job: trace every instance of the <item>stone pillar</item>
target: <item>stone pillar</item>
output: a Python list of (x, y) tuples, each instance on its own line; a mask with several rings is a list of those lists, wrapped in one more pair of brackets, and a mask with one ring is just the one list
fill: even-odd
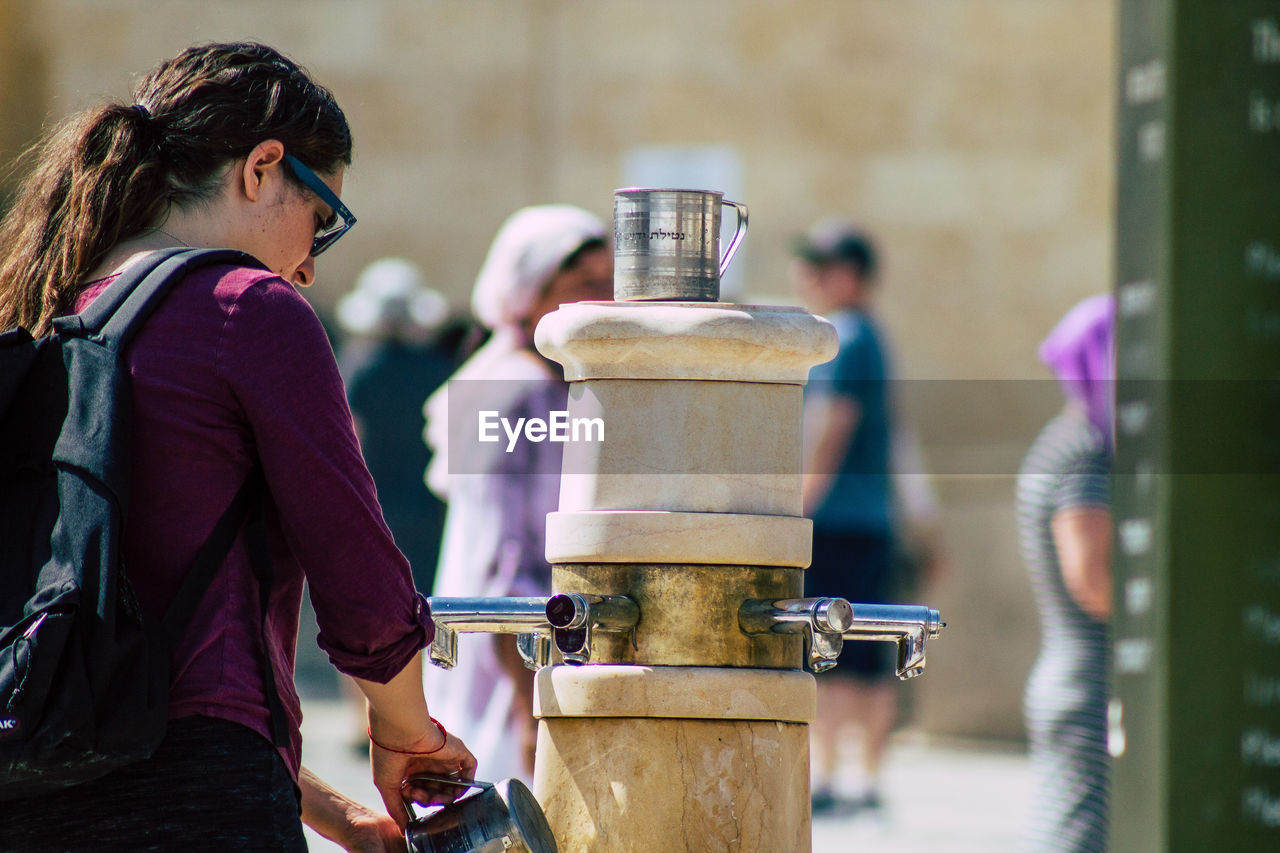
[(547, 546), (555, 592), (630, 596), (642, 614), (633, 634), (596, 634), (588, 666), (545, 666), (536, 677), (535, 709), (539, 731), (534, 788), (564, 853), (588, 851), (807, 851), (810, 847), (808, 724), (815, 714), (815, 681), (803, 668), (803, 640), (793, 633), (748, 637), (738, 628), (737, 613), (743, 599), (800, 598), (811, 549), (811, 523), (803, 517), (801, 495), (801, 391), (810, 367), (834, 356), (837, 338), (831, 325), (801, 309), (702, 303), (627, 303), (568, 304), (544, 319), (536, 330), (539, 351), (563, 364), (570, 389), (569, 418), (601, 418), (604, 442), (566, 444), (559, 511), (548, 517)]

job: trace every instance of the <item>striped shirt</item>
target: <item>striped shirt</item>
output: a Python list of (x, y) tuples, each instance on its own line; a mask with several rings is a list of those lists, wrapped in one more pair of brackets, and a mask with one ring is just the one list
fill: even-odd
[(1025, 708), (1036, 793), (1027, 849), (1034, 851), (1105, 851), (1107, 844), (1109, 760), (1105, 742), (1108, 646), (1106, 625), (1083, 611), (1066, 590), (1054, 544), (1051, 524), (1054, 514), (1073, 507), (1110, 507), (1110, 458), (1104, 441), (1083, 414), (1069, 407), (1044, 428), (1025, 458), (1016, 486), (1021, 548), (1034, 590), (1043, 632), (1040, 653), (1026, 687)]

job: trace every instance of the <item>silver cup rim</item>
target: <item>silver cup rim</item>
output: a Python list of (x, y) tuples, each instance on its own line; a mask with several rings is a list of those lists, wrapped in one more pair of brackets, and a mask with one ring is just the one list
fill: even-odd
[(685, 193), (695, 195), (711, 195), (723, 198), (724, 192), (720, 191), (691, 188), (659, 187), (627, 187), (614, 190), (615, 195), (634, 195), (649, 193)]

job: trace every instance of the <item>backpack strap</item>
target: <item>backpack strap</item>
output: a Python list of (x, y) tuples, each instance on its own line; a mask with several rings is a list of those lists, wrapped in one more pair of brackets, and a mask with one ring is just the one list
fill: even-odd
[(82, 312), (74, 317), (60, 318), (59, 329), (97, 335), (107, 345), (118, 349), (123, 347), (142, 323), (158, 306), (171, 287), (195, 269), (219, 263), (262, 268), (261, 262), (245, 253), (230, 249), (167, 248), (150, 253), (144, 258), (130, 265)]
[(138, 284), (164, 261), (188, 250), (179, 247), (156, 250), (149, 253), (138, 261), (128, 266), (79, 314), (56, 318), (54, 322), (57, 327), (95, 333), (100, 330)]
[(283, 747), (289, 744), (287, 719), (277, 687), (268, 651), (266, 628), (273, 574), (265, 520), (266, 486), (260, 468), (254, 467), (200, 549), (163, 619), (163, 629), (171, 649), (179, 642), (219, 569), (225, 561), (239, 532), (247, 520), (246, 541), (252, 569), (258, 583), (263, 662), (264, 687), (270, 713), (272, 739), (276, 746)]
[(264, 486), (259, 497), (259, 510), (253, 514), (246, 532), (246, 538), (251, 566), (258, 583), (259, 596), (261, 636), (264, 662), (263, 674), (265, 695), (268, 703), (273, 744), (279, 747), (289, 746), (287, 718), (276, 684), (274, 670), (270, 661), (267, 628), (267, 622), (273, 578), (273, 570), (265, 517), (267, 492)]

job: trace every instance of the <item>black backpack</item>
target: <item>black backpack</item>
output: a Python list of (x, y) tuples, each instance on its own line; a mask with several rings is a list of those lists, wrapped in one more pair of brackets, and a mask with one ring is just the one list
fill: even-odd
[[(246, 520), (252, 518), (248, 535), (264, 618), (270, 587), (270, 568), (260, 507), (267, 491), (258, 471), (248, 478), (203, 545), (161, 625), (143, 620), (122, 559), (123, 526), (129, 506), (131, 396), (128, 368), (123, 355), (127, 343), (173, 285), (193, 269), (211, 264), (262, 265), (252, 257), (232, 250), (173, 249), (156, 252), (129, 267), (80, 314), (55, 319), (53, 333), (36, 341), (22, 328), (0, 334), (0, 800), (23, 797), (98, 778), (119, 767), (150, 756), (164, 737), (167, 721), (170, 649), (179, 638)], [(269, 664), (263, 663), (276, 744), (285, 743), (284, 719)]]

